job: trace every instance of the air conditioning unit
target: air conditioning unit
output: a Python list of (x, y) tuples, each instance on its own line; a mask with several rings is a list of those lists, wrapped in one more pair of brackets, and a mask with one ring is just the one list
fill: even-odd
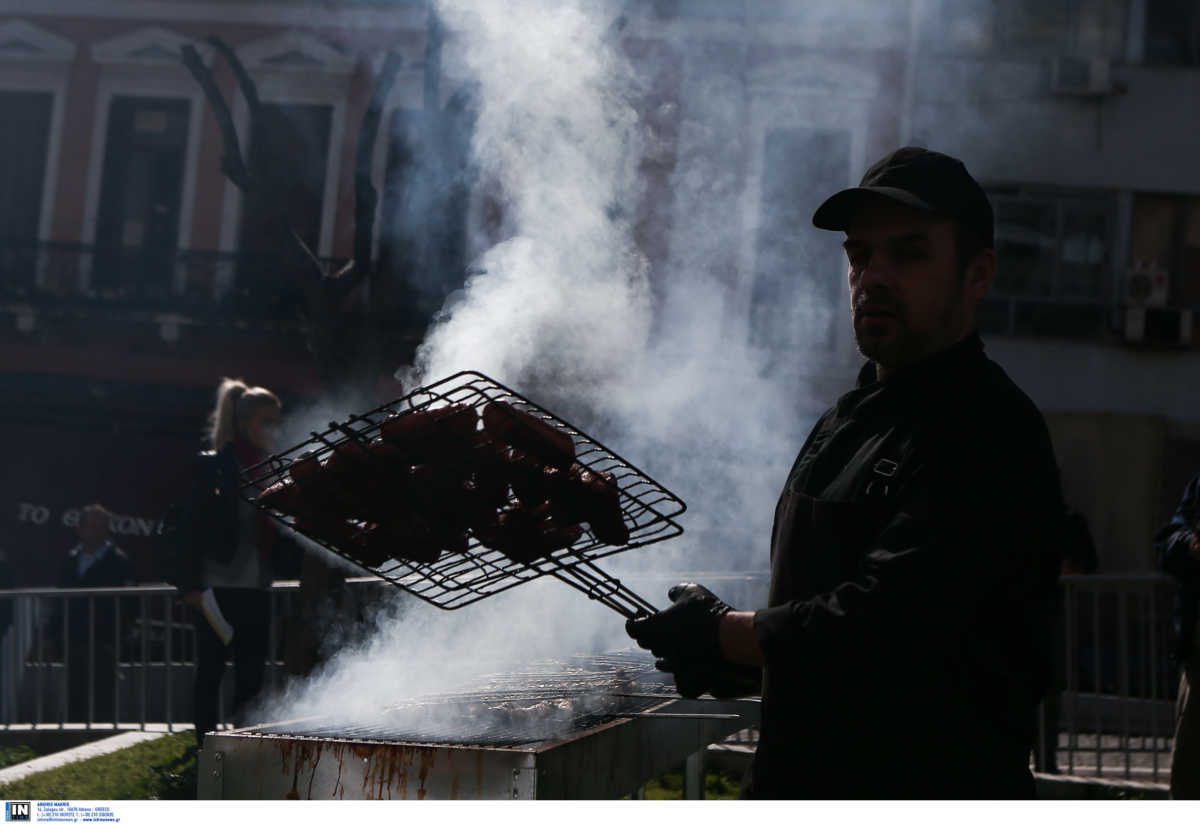
[(1192, 310), (1149, 306), (1145, 305), (1126, 305), (1124, 312), (1124, 323), (1123, 334), (1125, 341), (1150, 345), (1179, 346), (1189, 346), (1193, 341), (1193, 327)]
[(1050, 60), (1050, 90), (1052, 94), (1070, 96), (1103, 96), (1113, 93), (1113, 87), (1110, 71), (1110, 62), (1106, 60), (1076, 57), (1062, 56)]
[(1125, 304), (1131, 305), (1161, 307), (1167, 304), (1170, 288), (1170, 278), (1166, 269), (1150, 261), (1135, 260), (1126, 272), (1125, 285)]

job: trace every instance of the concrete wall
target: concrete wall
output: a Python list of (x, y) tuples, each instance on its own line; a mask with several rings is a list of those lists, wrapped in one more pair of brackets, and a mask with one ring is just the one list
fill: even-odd
[(1084, 514), (1088, 521), (1096, 544), (1101, 572), (1151, 571), (1156, 567), (1150, 542), (1160, 524), (1159, 515), (1163, 498), (1163, 460), (1168, 429), (1164, 420), (1155, 417), (1098, 413), (1050, 412), (1046, 417), (1060, 466), (1064, 496), (1069, 504)]
[(1044, 411), (1099, 412), (1155, 416), (1178, 421), (1200, 422), (1200, 352), (1190, 350), (1150, 349), (1081, 341), (991, 337), (986, 341), (988, 354), (1000, 364)]
[(988, 352), (1044, 411), (1053, 438), (1067, 502), (1087, 515), (1098, 547), (1102, 571), (1149, 571), (1155, 568), (1150, 545), (1154, 533), (1174, 509), (1188, 476), (1200, 470), (1200, 383), (1194, 377), (1200, 373), (1200, 353), (1189, 351), (1151, 350), (1084, 342), (1007, 338), (988, 339)]
[(1200, 127), (1200, 71), (1114, 65), (1112, 79), (1126, 91), (1097, 99), (1053, 96), (1049, 92), (1046, 60), (1015, 62), (960, 58), (923, 58), (918, 64), (913, 120), (913, 139), (962, 158), (980, 180), (1200, 194), (1200, 163), (1197, 158), (1195, 136)]

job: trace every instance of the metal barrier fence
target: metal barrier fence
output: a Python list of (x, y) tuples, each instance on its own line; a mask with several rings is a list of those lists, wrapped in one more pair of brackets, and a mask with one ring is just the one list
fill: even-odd
[[(192, 613), (170, 585), (117, 588), (39, 589), (0, 590), (0, 605), (11, 605), (11, 624), (0, 642), (0, 729), (30, 725), (120, 727), (166, 724), (169, 729), (191, 722), (195, 649)], [(265, 685), (279, 687), (284, 679), (282, 624), (297, 611), (298, 581), (276, 581), (271, 588), (269, 646)], [(232, 694), (231, 677), (223, 680), (220, 719), (226, 722)]]
[[(1062, 619), (1057, 629), (1057, 695), (1052, 693), (1039, 711), (1039, 765), (1053, 763), (1058, 771), (1076, 775), (1104, 776), (1164, 783), (1168, 780), (1175, 721), (1175, 699), (1179, 680), (1171, 661), (1173, 638), (1172, 621), (1175, 584), (1171, 578), (1159, 574), (1064, 576), (1063, 583)], [(1045, 751), (1055, 746), (1055, 758), (1050, 762)]]
[[(190, 723), (195, 652), (191, 614), (170, 585), (109, 589), (32, 589), (0, 591), (0, 604), (12, 604), (12, 623), (0, 642), (0, 730), (28, 724), (117, 726)], [(1056, 634), (1056, 687), (1039, 709), (1035, 764), (1066, 773), (1165, 782), (1169, 773), (1177, 682), (1170, 660), (1173, 581), (1161, 575), (1093, 575), (1063, 577), (1063, 606)], [(664, 601), (666, 588), (683, 579), (699, 580), (740, 608), (753, 608), (765, 604), (767, 574), (701, 573), (688, 574), (630, 574), (622, 579), (655, 602)], [(266, 687), (280, 688), (285, 680), (284, 627), (298, 611), (298, 582), (282, 581), (273, 584)], [(223, 679), (222, 721), (228, 720), (233, 678)], [(378, 580), (366, 578), (348, 581), (359, 597)]]

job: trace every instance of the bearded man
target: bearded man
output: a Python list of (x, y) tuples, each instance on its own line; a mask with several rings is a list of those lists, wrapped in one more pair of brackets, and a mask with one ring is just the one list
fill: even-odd
[(1056, 463), (1043, 417), (1032, 402), (985, 353), (975, 323), (977, 306), (992, 284), (997, 266), (992, 209), (985, 193), (959, 159), (912, 146), (890, 153), (867, 171), (860, 186), (833, 194), (813, 215), (815, 227), (844, 232), (854, 336), (866, 362), (855, 386), (821, 417), (798, 455), (778, 501), (772, 535), (770, 605), (756, 611), (735, 611), (697, 583), (672, 588), (672, 606), (657, 615), (628, 622), (629, 634), (654, 653), (685, 696), (728, 695), (761, 676), (761, 736), (745, 792), (753, 798), (1029, 798), (1035, 795), (1029, 763), (1036, 706), (1048, 684), (1060, 532), (1064, 509)]

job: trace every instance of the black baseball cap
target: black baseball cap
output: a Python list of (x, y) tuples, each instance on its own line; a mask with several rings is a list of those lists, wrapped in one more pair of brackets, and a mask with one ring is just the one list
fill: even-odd
[(844, 231), (850, 224), (857, 210), (865, 199), (874, 196), (881, 196), (921, 210), (958, 221), (962, 225), (978, 231), (988, 247), (994, 246), (994, 223), (993, 210), (985, 192), (960, 160), (938, 152), (918, 147), (903, 147), (892, 152), (871, 166), (864, 175), (859, 186), (840, 191), (825, 200), (813, 215), (813, 223), (817, 228)]

